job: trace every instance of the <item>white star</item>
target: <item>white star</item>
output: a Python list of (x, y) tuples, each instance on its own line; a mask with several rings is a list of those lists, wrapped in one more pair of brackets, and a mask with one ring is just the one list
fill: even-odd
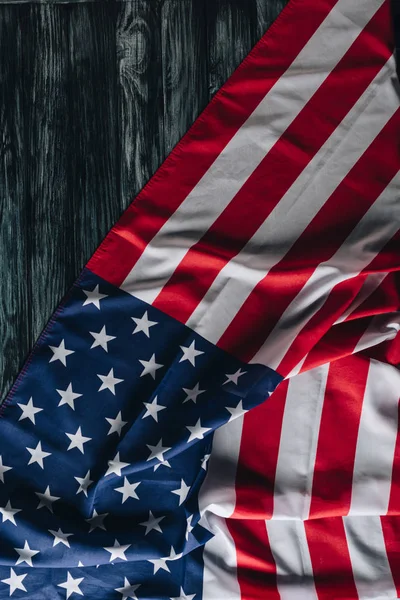
[(27, 574), (25, 574), (17, 575), (11, 567), (10, 572), (10, 577), (6, 579), (0, 580), (4, 583), (10, 586), (10, 596), (17, 590), (21, 590), (25, 592), (27, 592), (26, 588), (25, 587), (22, 582), (25, 578)]
[(156, 446), (149, 445), (145, 445), (150, 449), (151, 453), (149, 457), (148, 456), (147, 461), (149, 461), (155, 458), (162, 462), (164, 461), (164, 456), (162, 455), (171, 449), (170, 447), (163, 447), (162, 444), (162, 438), (157, 444)]
[(173, 547), (171, 546), (170, 554), (168, 558), (167, 556), (167, 560), (173, 560), (171, 561), (178, 560), (183, 557), (181, 556), (184, 554), (180, 553), (176, 554), (176, 553)]
[(145, 376), (146, 374), (150, 374), (153, 379), (157, 378), (156, 377), (156, 371), (164, 366), (164, 365), (157, 363), (156, 362), (155, 358), (155, 354), (153, 354), (149, 361), (141, 360), (138, 361), (141, 363), (144, 368), (140, 376), (141, 377)]
[(19, 511), (20, 513), (22, 509), (13, 509), (11, 505), (10, 501), (8, 501), (5, 507), (0, 507), (0, 513), (2, 516), (2, 522), (5, 523), (6, 521), (10, 521), (13, 525), (17, 526), (14, 515), (16, 515)]
[(195, 598), (196, 594), (192, 594), (186, 595), (182, 587), (180, 589), (180, 593), (179, 597), (174, 598), (170, 598), (170, 600), (192, 600)]
[(110, 547), (104, 547), (105, 550), (110, 553), (110, 562), (118, 558), (119, 558), (126, 561), (127, 559), (125, 555), (126, 550), (131, 546), (131, 544), (121, 545), (115, 538), (115, 541), (114, 546)]
[(59, 406), (63, 406), (61, 405), (68, 404), (75, 411), (74, 400), (77, 398), (82, 396), (82, 394), (76, 393), (73, 392), (72, 388), (72, 384), (70, 383), (67, 388), (66, 390), (60, 390), (58, 389), (56, 390), (61, 397), (61, 399), (58, 405)]
[(169, 468), (171, 468), (169, 461), (165, 460), (160, 462), (159, 462), (155, 464), (153, 469), (155, 473), (155, 471), (162, 466)]
[(140, 499), (139, 498), (135, 491), (136, 489), (140, 484), (140, 482), (138, 483), (129, 483), (127, 477), (124, 477), (124, 484), (123, 486), (118, 488), (114, 488), (115, 490), (123, 495), (122, 502), (123, 503), (129, 498), (138, 499)]
[(116, 417), (115, 419), (110, 418), (106, 418), (106, 420), (110, 425), (111, 426), (109, 431), (107, 435), (111, 435), (113, 433), (117, 433), (119, 437), (122, 429), (127, 422), (122, 420), (121, 410)]
[(53, 351), (53, 355), (49, 362), (57, 361), (58, 359), (65, 367), (66, 365), (66, 357), (71, 354), (75, 352), (76, 351), (69, 350), (65, 348), (65, 340), (63, 339), (58, 347), (54, 346), (49, 346), (52, 351)]
[(156, 574), (160, 569), (165, 571), (170, 572), (170, 570), (167, 564), (166, 565), (167, 558), (160, 558), (158, 559), (150, 559), (147, 561), (152, 563), (154, 567), (154, 571), (153, 574)]
[(60, 499), (60, 497), (52, 496), (50, 490), (49, 486), (48, 485), (44, 493), (35, 492), (35, 493), (38, 497), (40, 501), (37, 507), (37, 509), (39, 509), (43, 507), (47, 508), (52, 514), (53, 512), (53, 508), (52, 503)]
[(183, 353), (183, 355), (179, 361), (180, 362), (181, 362), (188, 360), (194, 367), (195, 365), (195, 358), (200, 355), (204, 354), (204, 352), (195, 349), (195, 342), (194, 339), (189, 347), (180, 346), (181, 349)]
[(124, 577), (124, 586), (119, 588), (116, 588), (115, 591), (119, 592), (123, 596), (122, 600), (128, 599), (133, 600), (138, 600), (137, 597), (134, 592), (140, 587), (140, 584), (132, 585), (126, 577)]
[(166, 516), (157, 517), (156, 518), (150, 510), (149, 512), (149, 517), (147, 521), (140, 523), (141, 526), (145, 526), (146, 527), (145, 536), (150, 532), (153, 530), (157, 531), (161, 533), (162, 533), (162, 530), (159, 524), (165, 517)]
[(83, 444), (91, 440), (93, 438), (83, 436), (81, 431), (81, 427), (78, 427), (78, 428), (75, 434), (65, 433), (65, 434), (71, 441), (69, 446), (66, 450), (70, 450), (74, 448), (78, 448), (83, 455), (84, 453), (84, 449)]
[(209, 454), (205, 454), (202, 460), (201, 464), (201, 468), (205, 470), (207, 469), (207, 463), (211, 455)]
[(108, 352), (108, 348), (107, 344), (111, 341), (115, 339), (116, 339), (116, 337), (107, 335), (105, 326), (104, 325), (100, 332), (96, 333), (97, 332), (88, 332), (93, 336), (94, 340), (94, 341), (91, 347), (91, 349), (100, 346), (107, 352)]
[(138, 318), (132, 317), (132, 319), (136, 324), (136, 326), (132, 334), (136, 334), (140, 332), (142, 332), (148, 337), (150, 337), (150, 333), (149, 331), (150, 327), (154, 326), (155, 325), (159, 323), (148, 319), (148, 312), (146, 311), (142, 317)]
[(160, 405), (157, 402), (157, 396), (156, 396), (151, 403), (143, 402), (143, 403), (146, 408), (146, 412), (143, 416), (142, 419), (147, 418), (145, 417), (151, 416), (157, 423), (158, 421), (158, 415), (157, 413), (168, 407)]
[(33, 405), (33, 401), (32, 397), (31, 397), (27, 404), (25, 404), (17, 403), (20, 408), (21, 408), (22, 412), (21, 416), (19, 417), (19, 421), (29, 418), (32, 423), (35, 424), (35, 414), (42, 411), (43, 410), (42, 408), (38, 408)]
[(3, 463), (2, 457), (0, 454), (0, 481), (4, 483), (4, 473), (5, 473), (13, 468), (11, 467), (5, 466)]
[(197, 422), (194, 426), (187, 426), (186, 429), (188, 429), (190, 433), (189, 439), (187, 440), (187, 444), (188, 443), (196, 439), (200, 439), (199, 440), (203, 439), (205, 434), (212, 430), (209, 428), (205, 428), (201, 426), (201, 423), (199, 418)]
[(198, 396), (206, 391), (207, 390), (200, 390), (199, 387), (199, 383), (197, 383), (194, 387), (193, 389), (183, 388), (182, 387), (183, 390), (187, 395), (186, 399), (182, 402), (185, 403), (189, 401), (193, 401), (195, 404)]
[(194, 528), (191, 524), (193, 517), (193, 515), (191, 515), (186, 519), (187, 521), (187, 526), (185, 536), (186, 541), (188, 541), (189, 537), (189, 535)]
[(177, 489), (170, 492), (179, 496), (179, 505), (180, 507), (185, 500), (186, 500), (188, 493), (190, 489), (190, 486), (186, 485), (186, 484), (182, 478), (181, 481), (181, 487)]
[(86, 290), (82, 290), (86, 295), (87, 297), (82, 306), (86, 306), (92, 304), (98, 309), (100, 310), (100, 301), (105, 298), (107, 297), (107, 295), (101, 294), (99, 291), (99, 285), (97, 285), (92, 291)]
[(116, 474), (117, 476), (121, 476), (121, 469), (127, 466), (129, 466), (129, 463), (127, 463), (120, 461), (120, 453), (118, 452), (114, 458), (113, 460), (108, 461), (108, 465), (109, 465), (108, 469), (104, 476), (106, 476), (110, 474)]
[(227, 379), (224, 383), (223, 385), (228, 384), (226, 383), (232, 382), (237, 385), (238, 384), (238, 380), (242, 375), (246, 374), (246, 371), (242, 371), (240, 368), (233, 374), (226, 374)]
[(114, 372), (113, 368), (109, 371), (108, 375), (101, 375), (99, 374), (97, 375), (102, 381), (103, 382), (98, 391), (106, 390), (106, 389), (110, 390), (113, 395), (115, 395), (115, 386), (120, 383), (124, 381), (123, 379), (119, 379), (114, 377)]
[(85, 520), (88, 524), (89, 522), (90, 528), (89, 533), (98, 528), (105, 530), (106, 530), (106, 528), (103, 521), (107, 517), (109, 513), (98, 514), (96, 510), (94, 509), (93, 508), (93, 513), (91, 518)]
[(33, 566), (32, 561), (32, 557), (39, 553), (40, 552), (36, 550), (32, 550), (29, 546), (29, 545), (26, 539), (25, 541), (24, 548), (14, 548), (14, 549), (19, 555), (19, 557), (15, 564), (17, 565), (23, 562), (26, 562), (28, 566)]
[(26, 448), (27, 450), (31, 455), (31, 457), (28, 463), (29, 466), (29, 464), (38, 463), (41, 468), (44, 469), (43, 459), (51, 455), (51, 453), (45, 452), (43, 451), (41, 446), (41, 442), (39, 441), (36, 447), (37, 448)]
[(227, 407), (225, 409), (231, 413), (231, 417), (229, 418), (229, 422), (241, 416), (247, 412), (249, 412), (247, 410), (243, 408), (243, 404), (242, 399), (237, 405), (235, 408)]
[(74, 477), (77, 482), (79, 483), (79, 487), (76, 493), (77, 494), (83, 492), (86, 497), (87, 497), (87, 490), (89, 486), (93, 483), (93, 480), (90, 480), (90, 470), (88, 470), (86, 474), (83, 478), (79, 477)]
[(70, 533), (63, 533), (61, 529), (59, 527), (58, 531), (51, 530), (47, 530), (54, 536), (53, 547), (61, 543), (70, 548), (70, 543), (69, 545), (68, 537), (72, 536), (74, 534)]
[(170, 570), (167, 564), (165, 563), (169, 560), (176, 560), (182, 557), (182, 553), (180, 554), (176, 554), (173, 547), (171, 547), (171, 549), (170, 556), (168, 557), (156, 559), (147, 559), (149, 560), (147, 561), (152, 563), (154, 567), (154, 574), (155, 574), (161, 569), (170, 572)]
[(71, 572), (67, 572), (67, 581), (56, 585), (59, 587), (66, 589), (66, 596), (67, 600), (73, 593), (83, 596), (83, 594), (79, 587), (79, 586), (84, 579), (83, 577), (74, 579), (70, 573)]

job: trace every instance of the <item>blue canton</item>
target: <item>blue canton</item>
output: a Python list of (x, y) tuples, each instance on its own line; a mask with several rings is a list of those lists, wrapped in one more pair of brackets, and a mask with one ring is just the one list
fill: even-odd
[(241, 362), (165, 314), (85, 270), (45, 328), (1, 409), (0, 430), (0, 598), (21, 597), (37, 600), (83, 596), (90, 599), (200, 599), (202, 591), (202, 550), (211, 534), (199, 524), (198, 494), (206, 474), (215, 429), (265, 400), (282, 378), (268, 367)]

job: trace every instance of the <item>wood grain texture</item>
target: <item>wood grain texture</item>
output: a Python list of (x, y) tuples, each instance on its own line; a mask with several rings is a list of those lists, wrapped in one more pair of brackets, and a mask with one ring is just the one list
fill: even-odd
[(0, 58), (0, 257), (0, 387), (3, 392), (11, 383), (18, 371), (22, 360), (32, 343), (29, 303), (30, 299), (30, 277), (28, 256), (30, 236), (26, 205), (26, 183), (25, 172), (26, 158), (24, 116), (23, 108), (25, 91), (22, 77), (24, 44), (22, 27), (26, 19), (26, 10), (5, 6), (0, 11), (0, 57), (8, 56), (6, 60)]
[(70, 221), (69, 236), (65, 240), (71, 259), (68, 276), (70, 284), (92, 254), (98, 241), (106, 235), (111, 223), (116, 221), (121, 211), (118, 201), (120, 183), (116, 168), (119, 161), (119, 136), (117, 131), (116, 56), (115, 30), (116, 26), (116, 5), (103, 2), (57, 7), (60, 13), (68, 13), (68, 143), (68, 213)]
[(124, 209), (156, 170), (164, 157), (163, 148), (163, 107), (162, 84), (161, 35), (161, 1), (134, 0), (118, 4), (118, 15), (116, 33), (118, 92), (118, 136), (120, 148), (120, 162), (119, 167), (121, 186), (119, 202)]
[(247, 54), (285, 4), (286, 0), (102, 0), (76, 2), (0, 0), (0, 277), (0, 397), (4, 396), (19, 370), (25, 357), (53, 311), (101, 240), (220, 87)]
[(208, 76), (206, 10), (205, 2), (194, 2), (190, 0), (165, 0), (162, 6), (162, 62), (164, 113), (164, 145), (163, 149), (164, 157), (168, 154), (188, 129), (209, 101)]
[(275, 20), (286, 5), (288, 0), (275, 0), (271, 2), (263, 0), (256, 0), (256, 12), (257, 16), (256, 31), (256, 36), (257, 40), (261, 38), (264, 33)]
[(68, 134), (68, 30), (66, 16), (48, 5), (35, 4), (28, 7), (29, 11), (25, 25), (23, 82), (25, 97), (24, 111), (25, 183), (28, 198), (26, 236), (29, 246), (30, 271), (29, 282), (31, 287), (30, 302), (26, 309), (31, 311), (32, 334), (35, 339), (43, 328), (44, 314), (48, 318), (54, 308), (56, 297), (64, 293), (69, 281), (71, 256), (65, 243), (66, 237), (71, 235), (72, 215), (68, 194), (68, 148), (65, 142)]
[(251, 49), (257, 40), (256, 32), (257, 24), (257, 14), (255, 0), (238, 0), (234, 2), (227, 0), (206, 0), (207, 14), (208, 64), (210, 93), (214, 95), (238, 65)]

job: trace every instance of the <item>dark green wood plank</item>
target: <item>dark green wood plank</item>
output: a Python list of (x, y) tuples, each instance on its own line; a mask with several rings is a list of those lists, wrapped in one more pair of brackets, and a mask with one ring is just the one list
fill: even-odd
[(209, 98), (207, 75), (207, 45), (205, 1), (201, 0), (194, 2), (190, 0), (165, 0), (162, 6), (162, 56), (163, 78), (164, 116), (164, 155), (168, 154), (189, 128), (208, 102)]
[(77, 3), (81, 4), (84, 3), (91, 3), (107, 1), (111, 2), (114, 1), (126, 1), (124, 0), (0, 0), (0, 5), (4, 4), (15, 5), (43, 4), (54, 5), (74, 4)]
[(0, 257), (0, 398), (3, 397), (19, 369), (22, 360), (31, 346), (29, 300), (30, 273), (28, 267), (28, 242), (30, 234), (30, 227), (26, 211), (26, 195), (24, 171), (25, 158), (24, 137), (24, 115), (23, 108), (24, 86), (22, 78), (24, 39), (21, 27), (26, 17), (26, 9), (4, 6), (0, 11)]
[(210, 90), (213, 95), (218, 90), (246, 56), (276, 18), (289, 0), (205, 0), (207, 8), (207, 24), (209, 67), (209, 80)]
[(287, 4), (289, 0), (256, 0), (257, 24), (257, 38), (260, 39)]
[(32, 336), (36, 339), (60, 298), (65, 292), (70, 280), (69, 265), (71, 261), (70, 245), (66, 242), (71, 235), (71, 209), (67, 194), (67, 163), (68, 149), (66, 142), (68, 130), (68, 48), (66, 14), (49, 5), (32, 4), (29, 8), (29, 17), (24, 23), (24, 81), (25, 103), (24, 107), (25, 123), (25, 166), (26, 184), (29, 201), (29, 225), (26, 233), (30, 242), (30, 265), (31, 303), (25, 307), (32, 314)]
[(206, 0), (207, 12), (207, 27), (209, 74), (209, 84), (211, 95), (215, 94), (252, 48), (257, 40), (258, 14), (255, 0)]
[(126, 207), (155, 171), (164, 158), (161, 35), (161, 3), (157, 0), (135, 0), (118, 4), (119, 11), (116, 34), (118, 90), (118, 137), (120, 144), (120, 178), (121, 184), (120, 199), (121, 207)]
[(68, 7), (57, 7), (60, 12), (68, 12), (68, 37), (69, 43), (68, 72), (68, 105), (69, 125), (67, 154), (68, 158), (68, 198), (64, 198), (69, 207), (68, 214), (69, 223), (67, 244), (72, 258), (67, 278), (72, 282), (120, 214), (119, 197), (119, 172), (117, 167), (119, 159), (119, 146), (117, 142), (117, 94), (115, 29), (117, 16), (115, 4), (103, 2), (98, 4), (74, 4)]

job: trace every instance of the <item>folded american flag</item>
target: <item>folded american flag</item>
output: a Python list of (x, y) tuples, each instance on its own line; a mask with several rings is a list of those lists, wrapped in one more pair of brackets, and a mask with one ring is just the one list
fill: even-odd
[(0, 424), (0, 597), (118, 599), (228, 600), (360, 598), (397, 598), (400, 594), (400, 447), (398, 439), (399, 360), (399, 278), (400, 107), (389, 2), (382, 0), (292, 0), (268, 32), (218, 94), (104, 240), (50, 320), (2, 406)]

